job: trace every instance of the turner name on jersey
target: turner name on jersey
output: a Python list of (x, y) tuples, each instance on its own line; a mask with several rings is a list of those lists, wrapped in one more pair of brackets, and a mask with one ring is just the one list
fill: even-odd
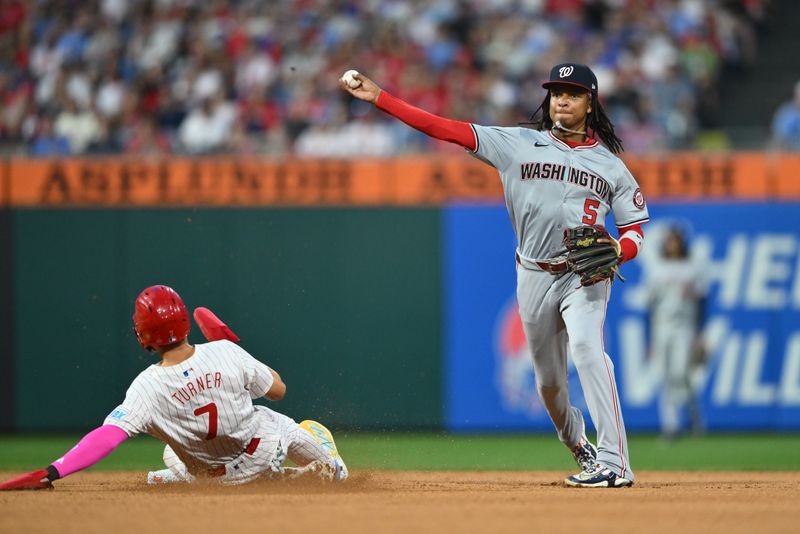
[[(202, 376), (187, 382), (184, 386), (172, 393), (171, 397), (182, 405), (189, 401), (199, 393), (201, 393), (207, 389), (218, 388), (222, 385), (222, 374), (219, 372), (207, 372)], [(194, 368), (184, 371), (184, 375), (190, 375)]]
[(217, 464), (240, 455), (256, 432), (258, 424), (252, 399), (263, 397), (272, 386), (274, 380), (269, 367), (256, 359), (241, 347), (227, 340), (196, 345), (192, 356), (180, 364), (167, 367), (151, 365), (139, 374), (128, 389), (125, 399), (106, 419), (104, 423), (120, 427), (131, 436), (147, 433), (170, 445), (190, 468)]

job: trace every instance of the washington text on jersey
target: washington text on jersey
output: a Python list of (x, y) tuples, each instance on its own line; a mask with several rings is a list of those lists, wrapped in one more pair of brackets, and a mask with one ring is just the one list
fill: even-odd
[(521, 180), (540, 179), (563, 181), (572, 184), (587, 188), (593, 191), (601, 198), (607, 200), (610, 189), (609, 183), (601, 177), (587, 171), (574, 168), (570, 169), (569, 177), (565, 180), (566, 168), (563, 164), (552, 163), (530, 162), (521, 164)]

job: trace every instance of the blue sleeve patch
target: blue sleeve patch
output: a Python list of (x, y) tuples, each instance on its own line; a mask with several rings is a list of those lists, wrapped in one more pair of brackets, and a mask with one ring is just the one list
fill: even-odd
[(121, 420), (130, 413), (126, 410), (122, 408), (116, 408), (109, 416), (109, 417), (117, 420)]

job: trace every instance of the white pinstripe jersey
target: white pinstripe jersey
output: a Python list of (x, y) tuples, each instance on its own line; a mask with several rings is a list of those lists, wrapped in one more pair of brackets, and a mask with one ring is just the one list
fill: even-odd
[(598, 142), (573, 148), (550, 133), (519, 127), (489, 127), (472, 124), (478, 143), (474, 155), (496, 168), (501, 176), (506, 204), (518, 241), (518, 251), (522, 257), (532, 260), (553, 259), (563, 248), (562, 242), (564, 229), (586, 224), (605, 225), (605, 218), (612, 209), (617, 226), (623, 227), (648, 221), (649, 217), (643, 196), (636, 181), (621, 160)]
[(227, 340), (207, 343), (195, 345), (195, 352), (191, 357), (177, 365), (166, 367), (152, 365), (139, 374), (128, 389), (124, 402), (107, 417), (104, 423), (120, 427), (131, 436), (146, 433), (170, 445), (191, 471), (219, 466), (239, 456), (254, 436), (259, 424), (252, 400), (264, 396), (274, 383), (269, 367), (257, 360), (241, 347)]

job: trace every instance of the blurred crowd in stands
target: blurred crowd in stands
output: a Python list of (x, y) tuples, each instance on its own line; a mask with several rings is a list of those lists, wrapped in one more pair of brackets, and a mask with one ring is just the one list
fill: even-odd
[(428, 139), (366, 104), (355, 102), (338, 88), (338, 77), (349, 68), (360, 70), (391, 92), (433, 113), (488, 125), (512, 125), (526, 121), (545, 95), (541, 85), (551, 65), (567, 59), (590, 64), (597, 72), (602, 99), (629, 152), (690, 147), (698, 131), (714, 128), (718, 119), (720, 79), (729, 72), (744, 69), (754, 61), (758, 33), (767, 0), (115, 0), (0, 0), (0, 152), (41, 156), (68, 154), (197, 154), (220, 153), (315, 156), (386, 155), (424, 151), (452, 151), (454, 147)]

